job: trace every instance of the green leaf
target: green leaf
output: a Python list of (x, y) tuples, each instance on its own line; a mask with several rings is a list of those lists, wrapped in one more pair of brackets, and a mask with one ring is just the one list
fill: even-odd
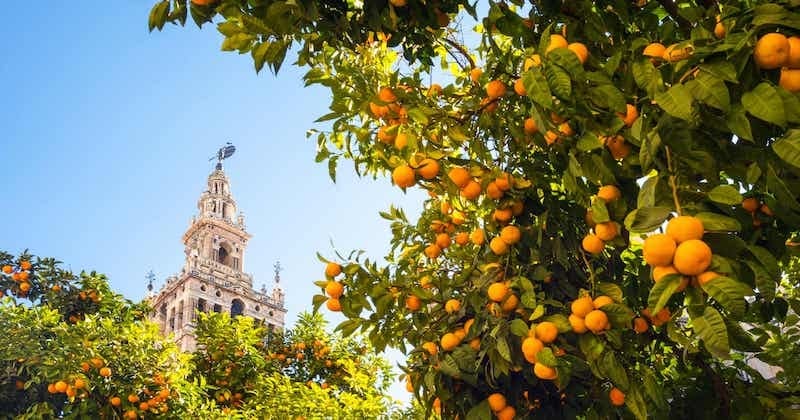
[(593, 334), (587, 334), (579, 335), (578, 341), (578, 345), (581, 351), (588, 361), (592, 361), (598, 359), (603, 354), (605, 347), (605, 343)]
[(592, 203), (591, 207), (592, 215), (592, 219), (597, 223), (604, 223), (609, 221), (610, 219), (606, 205), (605, 201), (598, 199)]
[(428, 124), (429, 120), (426, 114), (421, 108), (416, 107), (408, 110), (408, 116), (414, 121), (424, 125)]
[(691, 91), (685, 85), (679, 84), (671, 87), (665, 92), (657, 93), (654, 97), (655, 102), (666, 112), (674, 117), (687, 121), (691, 121), (694, 119), (693, 98)]
[(505, 360), (509, 362), (511, 361), (511, 355), (509, 346), (507, 340), (503, 337), (498, 337), (496, 344), (496, 348), (499, 355)]
[(164, 0), (153, 6), (149, 15), (148, 24), (149, 32), (156, 28), (161, 31), (165, 25), (170, 8), (170, 0)]
[(622, 304), (613, 303), (615, 304), (606, 304), (599, 309), (605, 312), (612, 326), (616, 328), (629, 328), (634, 315), (631, 309)]
[(595, 284), (595, 288), (598, 294), (605, 295), (610, 297), (617, 303), (623, 303), (623, 293), (621, 289), (617, 284), (605, 282), (599, 282)]
[(555, 324), (559, 332), (560, 333), (564, 333), (572, 331), (572, 327), (568, 319), (565, 315), (561, 314), (555, 314), (544, 317), (542, 320), (551, 322)]
[(521, 319), (517, 318), (512, 321), (510, 325), (510, 329), (511, 333), (519, 337), (527, 337), (529, 330), (529, 326)]
[(753, 15), (754, 17), (752, 23), (757, 29), (762, 26), (782, 26), (789, 27), (800, 30), (800, 15), (790, 12), (778, 4), (768, 3), (757, 6), (753, 10)]
[(720, 276), (702, 285), (702, 289), (707, 293), (733, 316), (734, 318), (739, 319), (744, 315), (746, 307), (744, 296), (751, 296), (755, 293), (751, 289), (742, 283), (728, 277)]
[(736, 69), (730, 61), (723, 61), (719, 60), (717, 61), (704, 63), (700, 65), (701, 74), (704, 73), (708, 73), (717, 78), (733, 83), (739, 83)]
[(636, 209), (627, 215), (624, 221), (626, 228), (633, 233), (645, 233), (650, 232), (661, 226), (666, 219), (672, 212), (672, 208), (662, 207), (645, 207)]
[(718, 203), (730, 205), (737, 205), (741, 203), (743, 199), (742, 195), (739, 193), (738, 189), (730, 185), (720, 185), (711, 190), (708, 195), (711, 200)]
[(645, 392), (649, 399), (654, 402), (659, 409), (665, 409), (667, 406), (667, 402), (663, 394), (663, 387), (658, 382), (654, 373), (650, 369), (642, 367), (640, 370), (641, 377)]
[(599, 106), (614, 112), (625, 112), (626, 108), (626, 101), (625, 97), (619, 89), (612, 85), (604, 84), (591, 89), (589, 93), (592, 101)]
[(693, 93), (695, 98), (699, 101), (717, 109), (727, 112), (730, 108), (730, 98), (728, 89), (724, 82), (719, 78), (710, 73), (701, 71), (691, 82), (690, 88)]
[(572, 100), (571, 96), (572, 92), (572, 87), (570, 77), (561, 67), (555, 66), (547, 66), (545, 69), (545, 76), (550, 87), (554, 95), (563, 100), (568, 101)]
[(637, 420), (644, 420), (648, 418), (647, 406), (644, 400), (638, 387), (632, 387), (627, 392), (625, 400), (625, 404)]
[(713, 355), (718, 358), (725, 359), (729, 358), (730, 348), (727, 330), (723, 318), (717, 310), (710, 306), (706, 306), (704, 313), (700, 316), (691, 318), (692, 326), (695, 332), (703, 342), (706, 349)]
[(575, 53), (568, 49), (564, 48), (558, 48), (547, 54), (548, 63), (557, 65), (565, 70), (573, 80), (581, 81), (585, 79), (583, 67)]
[(605, 146), (598, 136), (591, 132), (585, 131), (581, 137), (577, 140), (576, 146), (580, 151), (584, 152), (594, 150)]
[(547, 81), (539, 68), (534, 67), (523, 74), (523, 84), (526, 90), (528, 96), (532, 98), (537, 103), (545, 108), (549, 109), (553, 107), (552, 95)]
[(622, 390), (625, 391), (629, 390), (630, 385), (628, 380), (628, 376), (626, 370), (616, 357), (614, 351), (605, 351), (599, 361), (598, 366), (602, 374), (613, 382), (618, 387)]
[(637, 207), (641, 208), (654, 206), (656, 201), (655, 197), (656, 189), (657, 183), (658, 185), (659, 178), (655, 176), (651, 176), (643, 183), (640, 189), (639, 193), (637, 197)]
[(665, 89), (664, 83), (660, 72), (654, 67), (649, 58), (641, 58), (633, 62), (632, 70), (635, 81), (640, 88), (646, 91), (648, 95), (652, 97), (661, 92)]
[(716, 213), (708, 212), (700, 212), (694, 216), (701, 220), (706, 231), (717, 232), (736, 232), (741, 231), (741, 225), (738, 220), (733, 218)]
[(772, 301), (776, 295), (776, 282), (763, 266), (757, 262), (745, 260), (745, 264), (750, 268), (754, 275), (755, 281), (755, 285), (760, 295), (767, 301)]
[(731, 132), (738, 137), (749, 141), (753, 141), (754, 137), (753, 137), (751, 125), (744, 108), (741, 104), (735, 104), (727, 115), (726, 123)]
[(558, 361), (552, 351), (551, 347), (545, 347), (536, 354), (537, 362), (541, 363), (549, 367), (554, 367), (558, 365)]
[(743, 106), (750, 114), (762, 120), (776, 125), (783, 128), (786, 126), (787, 120), (784, 111), (783, 102), (775, 87), (766, 82), (762, 82), (751, 91), (744, 93), (741, 100)]
[(750, 184), (754, 184), (758, 181), (761, 176), (762, 172), (757, 162), (753, 162), (747, 169), (746, 178), (746, 182)]
[(491, 409), (488, 403), (488, 400), (484, 399), (481, 403), (472, 407), (466, 415), (466, 420), (492, 420), (492, 414)]
[(650, 292), (648, 300), (648, 307), (653, 314), (657, 314), (666, 305), (670, 298), (680, 286), (682, 280), (682, 276), (678, 274), (672, 274), (664, 276), (660, 281), (655, 283)]
[(788, 130), (782, 138), (772, 144), (773, 151), (785, 162), (797, 168), (800, 168), (800, 129), (791, 129), (793, 130)]
[(726, 319), (725, 322), (730, 342), (731, 348), (735, 350), (747, 352), (759, 352), (763, 350), (761, 346), (758, 345), (751, 334), (743, 329), (740, 323), (732, 320)]

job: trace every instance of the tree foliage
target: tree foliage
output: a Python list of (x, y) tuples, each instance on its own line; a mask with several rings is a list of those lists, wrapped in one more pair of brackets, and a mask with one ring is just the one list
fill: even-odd
[[(277, 72), (291, 43), (296, 45), (298, 65), (308, 67), (304, 82), (329, 87), (332, 97), (327, 130), (315, 132), (319, 161), (328, 161), (333, 177), (338, 159), (352, 159), (358, 174), (390, 174), (398, 188), (425, 188), (431, 195), (416, 221), (394, 208), (382, 214), (392, 225), (392, 250), (384, 267), (356, 253), (336, 258), (343, 270), (331, 270), (313, 304), (342, 312), (348, 319), (338, 327), (344, 334), (363, 330), (378, 349), (390, 345), (411, 350), (406, 368), (411, 390), (429, 408), (439, 405), (445, 417), (479, 418), (524, 416), (599, 418), (622, 413), (636, 417), (741, 416), (797, 416), (798, 390), (794, 374), (797, 361), (778, 344), (795, 335), (798, 305), (796, 276), (786, 274), (796, 252), (795, 233), (800, 230), (800, 156), (797, 152), (800, 79), (800, 8), (796, 1), (494, 1), (482, 2), (397, 0), (342, 3), (270, 0), (163, 0), (152, 8), (150, 30), (171, 22), (184, 24), (188, 12), (199, 26), (213, 21), (224, 38), (222, 49), (251, 54), (257, 71), (267, 63)], [(753, 357), (784, 368), (775, 383), (767, 381), (746, 362)], [(470, 43), (463, 27), (470, 15), (480, 42)]]

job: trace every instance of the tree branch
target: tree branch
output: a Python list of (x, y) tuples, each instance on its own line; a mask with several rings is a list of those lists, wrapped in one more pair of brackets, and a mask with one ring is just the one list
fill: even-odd
[(690, 33), (692, 26), (691, 22), (690, 22), (679, 14), (678, 8), (676, 4), (673, 0), (657, 0), (661, 5), (677, 23), (681, 29), (683, 29), (686, 34)]
[[(446, 44), (454, 48), (464, 56), (468, 61), (470, 65), (470, 68), (475, 68), (476, 65), (473, 59), (470, 55), (466, 48), (457, 42), (449, 38), (445, 37), (443, 39)], [(452, 55), (452, 53), (448, 48), (448, 52)], [(454, 55), (454, 59), (458, 60), (457, 59)]]

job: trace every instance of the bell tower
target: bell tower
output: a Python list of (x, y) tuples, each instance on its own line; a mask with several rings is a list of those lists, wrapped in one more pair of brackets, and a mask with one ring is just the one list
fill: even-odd
[(165, 334), (173, 333), (183, 350), (192, 351), (196, 344), (193, 333), (197, 312), (216, 312), (229, 311), (232, 316), (250, 316), (272, 328), (283, 328), (286, 311), (284, 304), (284, 293), (279, 286), (277, 273), (272, 291), (268, 292), (264, 284), (258, 292), (253, 287), (253, 276), (244, 271), (245, 251), (251, 236), (246, 230), (244, 215), (239, 210), (231, 192), (229, 180), (222, 166), (222, 161), (232, 155), (235, 149), (230, 143), (218, 152), (216, 166), (207, 179), (206, 189), (201, 193), (197, 203), (198, 211), (191, 219), (189, 226), (181, 238), (184, 245), (185, 261), (181, 272), (168, 278), (165, 285), (150, 300), (155, 310), (153, 317)]

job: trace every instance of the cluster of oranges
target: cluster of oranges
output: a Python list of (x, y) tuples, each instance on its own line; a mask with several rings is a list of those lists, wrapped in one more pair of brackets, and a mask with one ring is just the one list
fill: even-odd
[(511, 420), (516, 416), (516, 411), (514, 407), (508, 404), (504, 395), (500, 393), (492, 393), (487, 399), (488, 404), (493, 413), (497, 416), (498, 420)]
[(589, 331), (595, 334), (599, 334), (610, 328), (609, 320), (605, 312), (599, 309), (606, 305), (614, 303), (613, 299), (608, 296), (602, 295), (592, 299), (589, 295), (580, 297), (573, 301), (570, 308), (572, 312), (568, 319), (574, 332), (578, 334), (583, 334)]
[(759, 68), (767, 70), (781, 69), (779, 85), (790, 92), (800, 92), (800, 37), (796, 36), (787, 37), (786, 35), (773, 32), (764, 35), (757, 40), (753, 53), (754, 59)]
[(537, 357), (538, 353), (543, 350), (546, 344), (550, 344), (554, 342), (558, 335), (558, 327), (552, 322), (548, 321), (544, 321), (537, 324), (529, 330), (528, 336), (522, 342), (521, 348), (524, 357), (529, 363), (533, 364), (533, 373), (539, 378), (545, 380), (555, 380), (558, 376), (556, 369), (540, 362)]
[(342, 268), (340, 264), (332, 262), (326, 263), (325, 274), (328, 279), (328, 282), (325, 287), (325, 292), (329, 297), (326, 303), (326, 307), (330, 310), (336, 312), (341, 311), (342, 307), (339, 298), (344, 294), (344, 285), (340, 282), (338, 282), (334, 279), (342, 273)]
[(520, 299), (517, 296), (509, 286), (511, 282), (501, 279), (489, 285), (487, 291), (487, 295), (489, 302), (487, 306), (488, 311), (495, 316), (500, 317), (506, 314), (510, 313), (516, 309)]
[(772, 217), (774, 215), (771, 209), (765, 203), (761, 203), (757, 198), (753, 197), (744, 198), (741, 204), (742, 208), (750, 214), (752, 218), (754, 226), (759, 227), (762, 223), (762, 218), (758, 217), (761, 215), (768, 217)]
[(47, 388), (49, 393), (54, 394), (62, 393), (72, 400), (77, 396), (79, 398), (85, 398), (87, 395), (86, 391), (87, 387), (86, 381), (81, 378), (75, 378), (71, 383), (61, 380), (48, 384)]
[(681, 282), (676, 291), (682, 291), (689, 283), (690, 277), (694, 277), (697, 283), (702, 286), (720, 275), (712, 271), (707, 271), (711, 263), (712, 253), (711, 249), (702, 239), (704, 232), (704, 226), (700, 219), (690, 216), (678, 216), (671, 219), (667, 224), (666, 233), (649, 235), (645, 240), (643, 247), (643, 255), (645, 262), (651, 266), (653, 279), (657, 283), (669, 275), (681, 275)]
[[(31, 274), (32, 264), (28, 261), (20, 261), (18, 269), (15, 270), (11, 265), (4, 265), (0, 270), (4, 276), (9, 276), (14, 283), (11, 289), (13, 294), (14, 293), (21, 297), (26, 297), (32, 286), (30, 282), (29, 282)], [(0, 290), (0, 297), (3, 297), (4, 291)]]
[(645, 47), (642, 53), (645, 57), (650, 57), (651, 62), (657, 64), (662, 61), (674, 63), (687, 59), (693, 54), (694, 50), (693, 45), (684, 45), (672, 44), (666, 47), (662, 44), (658, 42), (654, 42)]
[[(612, 240), (619, 235), (619, 225), (613, 221), (609, 221), (595, 224), (591, 217), (591, 213), (587, 213), (587, 223), (593, 225), (594, 233), (590, 233), (585, 236), (582, 241), (582, 248), (587, 252), (593, 255), (599, 255), (605, 247), (605, 243)], [(597, 194), (597, 199), (603, 200), (606, 204), (618, 200), (621, 196), (621, 192), (615, 185), (606, 185), (600, 187)]]
[[(474, 322), (473, 317), (464, 322), (463, 326), (456, 329), (443, 335), (440, 340), (440, 346), (443, 351), (451, 351), (458, 347), (467, 336)], [(480, 338), (474, 338), (468, 343), (470, 347), (477, 351), (480, 347)], [(435, 355), (437, 351), (432, 351), (433, 347), (429, 344), (425, 344), (423, 348), (431, 355)]]

